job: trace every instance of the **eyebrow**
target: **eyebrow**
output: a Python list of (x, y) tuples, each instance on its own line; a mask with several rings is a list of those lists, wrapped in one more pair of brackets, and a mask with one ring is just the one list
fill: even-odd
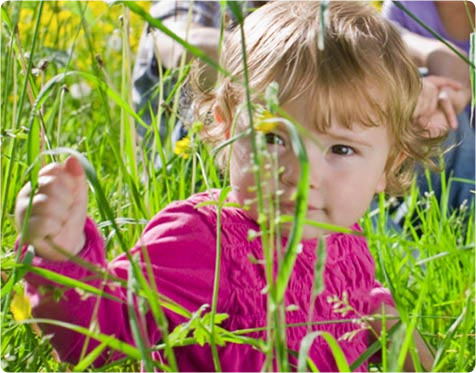
[(320, 135), (322, 136), (326, 136), (334, 140), (335, 141), (341, 141), (345, 143), (357, 144), (364, 147), (371, 148), (372, 144), (366, 141), (365, 142), (365, 138), (360, 138), (348, 135), (336, 134), (331, 132), (327, 132)]

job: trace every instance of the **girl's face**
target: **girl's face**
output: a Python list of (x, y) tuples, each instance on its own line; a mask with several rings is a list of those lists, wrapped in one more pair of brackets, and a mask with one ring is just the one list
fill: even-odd
[[(313, 125), (311, 116), (304, 100), (296, 100), (283, 106), (284, 110), (299, 123), (309, 130), (312, 136), (302, 138), (310, 164), (310, 187), (308, 199), (307, 219), (339, 226), (349, 227), (360, 219), (368, 207), (374, 194), (384, 191), (386, 184), (385, 168), (391, 146), (386, 127), (382, 126), (369, 128), (356, 124), (350, 129), (334, 122), (326, 133), (318, 133)], [(266, 179), (266, 167), (260, 172), (264, 194), (271, 193), (274, 203), (279, 202), (281, 214), (294, 215), (294, 199), (299, 179), (299, 163), (291, 147), (289, 136), (282, 125), (278, 127), (266, 135), (268, 149), (271, 154), (277, 154), (279, 165), (282, 171), (277, 178), (277, 183)], [(230, 177), (234, 192), (234, 198), (241, 204), (256, 200), (256, 182), (252, 167), (252, 154), (250, 137), (245, 137), (234, 143), (231, 159)], [(305, 226), (302, 239), (312, 239), (329, 232), (310, 226)], [(252, 202), (248, 214), (253, 219), (258, 220), (257, 202)], [(284, 224), (281, 229), (285, 237), (289, 232), (292, 224)]]

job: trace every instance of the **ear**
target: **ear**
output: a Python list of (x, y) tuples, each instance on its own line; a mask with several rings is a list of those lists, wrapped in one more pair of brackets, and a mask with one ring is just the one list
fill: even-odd
[[(222, 107), (217, 103), (215, 103), (213, 107), (214, 118), (216, 122), (219, 125), (228, 127), (228, 119), (226, 114)], [(225, 133), (226, 140), (227, 139), (229, 139), (230, 135), (230, 131), (228, 128)]]
[(213, 108), (215, 121), (220, 124), (223, 124), (224, 120), (224, 117), (222, 108), (217, 104), (215, 104)]

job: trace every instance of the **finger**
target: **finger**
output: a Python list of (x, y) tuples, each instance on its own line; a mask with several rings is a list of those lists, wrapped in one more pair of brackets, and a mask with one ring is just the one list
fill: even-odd
[(42, 168), (39, 172), (39, 176), (60, 176), (65, 173), (74, 178), (84, 178), (85, 174), (82, 165), (76, 157), (70, 156), (65, 162), (61, 163), (52, 163)]
[(34, 196), (31, 196), (32, 191), (31, 184), (25, 185), (19, 193), (17, 197), (15, 208), (15, 219), (18, 230), (22, 230), (25, 214), (29, 207), (31, 199), (31, 215), (43, 215), (50, 213), (51, 215), (62, 219), (64, 215), (67, 215), (67, 209), (70, 209), (76, 199), (85, 200), (75, 188), (74, 182), (68, 178), (64, 179), (56, 176), (43, 175), (38, 180), (39, 184)]
[(48, 175), (56, 175), (62, 171), (62, 165), (63, 164), (54, 162), (55, 163), (51, 163), (40, 169), (39, 174), (39, 176)]
[(416, 118), (423, 116), (427, 116), (431, 114), (437, 107), (438, 103), (438, 98), (437, 94), (436, 94), (426, 97), (426, 99), (422, 99), (417, 106), (414, 113), (413, 117)]
[(60, 201), (64, 201), (68, 199), (73, 199), (76, 193), (77, 184), (73, 178), (66, 174), (55, 176), (50, 175), (42, 176), (38, 179), (38, 185), (37, 194), (46, 194), (52, 196), (56, 196)]
[(436, 91), (431, 97), (430, 104), (427, 113), (432, 113), (437, 108), (438, 104), (438, 91)]
[(17, 230), (20, 231), (23, 229), (23, 225), (24, 219), (28, 206), (30, 202), (30, 198), (32, 190), (30, 183), (27, 183), (20, 191), (17, 196), (15, 204), (15, 221)]
[(80, 176), (84, 175), (84, 172), (83, 167), (79, 161), (79, 159), (75, 157), (68, 157), (64, 163), (64, 168), (72, 175), (76, 176)]
[(74, 200), (67, 200), (63, 202), (57, 200), (54, 196), (50, 196), (45, 194), (38, 194), (33, 197), (31, 213), (31, 216), (48, 216), (57, 220), (61, 222), (66, 221), (71, 211)]
[(417, 125), (421, 128), (425, 129), (428, 127), (429, 123), (429, 117), (424, 115), (422, 115), (418, 117), (417, 116), (416, 121)]
[[(39, 172), (38, 184), (42, 185), (43, 184), (47, 184), (53, 180), (49, 179), (48, 180), (48, 176), (57, 175), (61, 169), (57, 163), (53, 163), (49, 165), (42, 168)], [(17, 204), (23, 204), (25, 199), (29, 200), (32, 192), (32, 186), (30, 182), (28, 182), (20, 190), (17, 195)], [(36, 189), (34, 193), (38, 193), (38, 189)]]
[(32, 190), (31, 185), (29, 182), (25, 184), (19, 192), (17, 196), (17, 201), (21, 199), (28, 198), (29, 198), (30, 195)]
[(431, 81), (425, 78), (422, 85), (422, 89), (418, 99), (417, 106), (414, 113), (414, 119), (422, 115), (428, 115), (436, 108), (437, 102), (437, 97), (439, 90)]
[(82, 165), (76, 157), (72, 156), (65, 161), (64, 168), (67, 173), (74, 182), (74, 189), (76, 193), (76, 198), (79, 203), (87, 204), (88, 190), (88, 186), (87, 181), (86, 174)]
[(438, 98), (439, 106), (445, 115), (450, 128), (452, 129), (456, 129), (458, 125), (456, 113), (454, 109), (453, 105), (446, 91), (442, 90), (438, 96)]
[(432, 138), (436, 137), (443, 136), (448, 133), (450, 126), (448, 122), (447, 118), (445, 114), (439, 107), (430, 117), (429, 115), (425, 128), (428, 132), (429, 137)]
[(427, 77), (424, 79), (428, 79), (430, 81), (439, 88), (446, 87), (444, 86), (457, 90), (463, 89), (463, 85), (459, 82), (453, 79), (441, 76), (432, 75)]
[(85, 173), (83, 168), (81, 164), (77, 158), (73, 156), (71, 156), (65, 161), (64, 166), (65, 171), (72, 176), (76, 178), (83, 178), (85, 177)]

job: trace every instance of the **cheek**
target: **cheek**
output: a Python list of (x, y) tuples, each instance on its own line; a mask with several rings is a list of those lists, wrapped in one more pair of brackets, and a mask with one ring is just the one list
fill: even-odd
[(370, 205), (370, 203), (374, 195), (374, 189), (375, 185), (373, 180), (366, 179), (360, 173), (357, 177), (352, 179), (352, 182), (348, 179), (342, 179), (342, 181), (334, 185), (329, 191), (332, 195), (333, 206), (330, 218), (334, 224), (348, 227), (357, 222), (364, 214)]
[[(233, 185), (240, 186), (247, 186), (255, 190), (257, 184), (255, 176), (252, 148), (249, 138), (239, 139), (233, 146), (230, 164), (230, 179)], [(262, 154), (262, 165), (258, 173), (261, 189), (264, 195), (267, 195), (275, 190), (276, 178), (275, 176), (278, 171), (279, 167), (275, 160), (271, 160), (270, 155)], [(244, 193), (247, 189), (240, 188)]]
[(254, 197), (249, 190), (256, 184), (254, 178), (251, 165), (252, 165), (252, 161), (250, 158), (250, 152), (247, 152), (244, 144), (239, 141), (233, 145), (230, 161), (230, 181), (232, 186), (235, 190), (242, 204), (247, 199), (251, 199)]
[(246, 169), (248, 169), (250, 164), (250, 153), (248, 150), (247, 142), (244, 142), (242, 139), (230, 145), (232, 147), (227, 147), (224, 151), (230, 154), (230, 171), (232, 178), (234, 173), (236, 175), (234, 179), (235, 182), (238, 181), (238, 177), (240, 177), (240, 175), (245, 173)]

